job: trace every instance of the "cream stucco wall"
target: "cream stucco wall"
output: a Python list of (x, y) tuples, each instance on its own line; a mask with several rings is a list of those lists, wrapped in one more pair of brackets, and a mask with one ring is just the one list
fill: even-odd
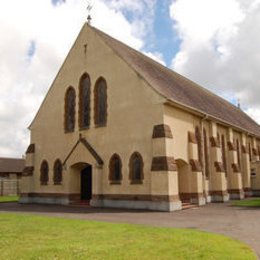
[[(100, 179), (95, 181), (94, 186), (102, 184), (102, 188), (93, 187), (94, 191), (101, 191), (106, 194), (130, 194), (150, 194), (150, 175), (152, 156), (152, 133), (154, 125), (162, 123), (163, 119), (163, 98), (156, 93), (119, 57), (97, 36), (95, 32), (85, 25), (72, 48), (51, 87), (36, 117), (30, 126), (31, 134), (31, 143), (35, 143), (36, 150), (34, 160), (34, 184), (31, 192), (44, 193), (61, 193), (79, 192), (79, 186), (77, 178), (72, 178), (76, 170), (70, 167), (79, 162), (91, 164), (93, 168), (93, 174), (100, 172)], [(89, 74), (91, 82), (91, 122), (88, 130), (78, 130), (78, 86), (80, 78), (85, 71)], [(108, 114), (106, 127), (94, 127), (94, 98), (93, 91), (96, 80), (101, 76), (107, 80)], [(97, 167), (94, 159), (83, 145), (77, 148), (67, 162), (67, 167), (63, 171), (63, 181), (61, 186), (53, 185), (53, 168), (54, 162), (58, 157), (63, 162), (79, 138), (79, 134), (86, 138), (103, 160), (104, 164), (101, 170)], [(75, 131), (71, 133), (64, 133), (64, 97), (68, 86), (74, 87), (76, 94), (76, 110)], [(128, 178), (129, 172), (129, 161), (131, 154), (137, 150), (142, 156), (144, 163), (144, 180), (142, 185), (131, 185)], [(110, 185), (108, 178), (108, 161), (115, 152), (121, 156), (123, 179), (121, 185)], [(40, 165), (43, 160), (47, 160), (49, 165), (49, 185), (40, 185)], [(84, 47), (87, 43), (87, 53), (84, 55)]]

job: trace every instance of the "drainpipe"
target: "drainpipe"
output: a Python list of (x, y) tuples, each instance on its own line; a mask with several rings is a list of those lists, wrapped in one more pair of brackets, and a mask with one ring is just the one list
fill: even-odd
[[(201, 149), (202, 153), (203, 169), (203, 194), (206, 189), (206, 157), (204, 149), (204, 122), (208, 117), (208, 115), (206, 114), (201, 118), (200, 122), (201, 132), (201, 147), (202, 145)], [(206, 191), (204, 196), (206, 203), (207, 201), (207, 200)]]

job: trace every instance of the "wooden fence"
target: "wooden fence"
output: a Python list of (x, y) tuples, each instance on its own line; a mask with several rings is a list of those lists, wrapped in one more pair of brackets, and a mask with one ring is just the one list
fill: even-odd
[(0, 196), (15, 196), (19, 195), (20, 191), (19, 186), (19, 180), (1, 179), (0, 180)]

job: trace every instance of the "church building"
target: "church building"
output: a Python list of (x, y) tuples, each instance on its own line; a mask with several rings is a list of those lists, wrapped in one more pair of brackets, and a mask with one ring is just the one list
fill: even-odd
[(224, 202), (231, 199), (242, 199), (247, 196), (260, 195), (260, 180), (252, 186), (251, 168), (256, 167), (254, 172), (260, 174), (260, 126), (240, 109), (184, 77), (86, 23), (82, 28), (74, 44), (59, 71), (29, 129), (31, 133), (30, 144), (26, 152), (26, 163), (22, 178), (20, 203), (33, 203), (68, 204), (80, 201), (89, 201), (90, 205), (96, 207), (112, 207), (172, 211), (181, 209), (184, 202), (202, 205), (212, 202)]

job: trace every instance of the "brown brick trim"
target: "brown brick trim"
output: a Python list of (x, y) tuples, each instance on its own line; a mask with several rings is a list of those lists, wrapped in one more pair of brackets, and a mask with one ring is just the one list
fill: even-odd
[(231, 194), (239, 194), (243, 193), (243, 190), (239, 189), (228, 189), (228, 193)]
[(35, 153), (35, 144), (30, 144), (27, 149), (26, 152), (26, 154)]
[(249, 150), (247, 146), (243, 145), (242, 146), (242, 153), (248, 154), (249, 152)]
[(103, 165), (104, 163), (100, 156), (98, 154), (95, 150), (88, 142), (86, 139), (81, 137), (80, 140), (80, 141), (87, 149), (92, 155), (96, 160), (99, 165)]
[(226, 190), (220, 190), (216, 191), (209, 191), (209, 195), (212, 196), (224, 196), (228, 195), (228, 191)]
[(81, 194), (75, 193), (43, 193), (22, 193), (21, 192), (20, 197), (24, 197), (35, 198), (35, 197), (42, 198), (58, 198), (63, 199), (76, 200), (80, 200), (81, 196)]
[(254, 156), (258, 156), (258, 152), (256, 148), (254, 148), (252, 149), (253, 153)]
[(195, 133), (189, 131), (188, 134), (188, 139), (189, 143), (197, 144), (197, 142), (196, 138)]
[(179, 201), (179, 196), (177, 195), (152, 195), (134, 194), (130, 194), (132, 195), (126, 194), (93, 194), (92, 197), (93, 200), (106, 200), (104, 199), (111, 200), (121, 200), (140, 201), (159, 201), (157, 202), (163, 201), (172, 202)]
[(216, 137), (212, 137), (214, 136), (210, 137), (211, 148), (212, 147), (220, 147), (220, 142), (218, 138)]
[[(90, 107), (91, 93), (91, 82), (89, 74), (85, 72), (81, 77), (79, 83), (79, 99), (78, 104), (79, 108), (78, 113), (78, 124), (80, 129), (88, 129), (90, 124), (90, 118), (91, 110), (90, 112), (91, 105)], [(86, 125), (82, 124), (84, 123), (83, 120), (84, 120), (83, 115), (84, 112), (82, 111), (84, 110), (83, 105), (84, 105), (83, 98), (83, 83), (86, 78), (90, 79), (89, 80), (89, 91), (87, 96), (88, 100), (89, 101), (87, 105), (88, 117), (88, 124)]]
[[(70, 85), (66, 91), (64, 101), (64, 129), (65, 133), (67, 133), (74, 132), (75, 128), (75, 121), (76, 105), (76, 93), (75, 89), (71, 86)], [(68, 96), (70, 91), (73, 91), (74, 97), (73, 103), (74, 107), (73, 124), (73, 129), (68, 129), (68, 113), (69, 115), (68, 106)]]
[(80, 135), (79, 139), (78, 140), (75, 145), (74, 145), (69, 153), (63, 163), (63, 165), (65, 165), (67, 161), (70, 157), (80, 142), (81, 143), (86, 147), (86, 148), (92, 155), (95, 159), (99, 165), (103, 165), (104, 163), (102, 159), (95, 150), (88, 142), (87, 140)]
[[(94, 122), (96, 127), (106, 126), (107, 122), (107, 89), (107, 83), (104, 77), (99, 77), (96, 82), (95, 84), (94, 91)], [(98, 114), (98, 107), (99, 103), (98, 96), (98, 86), (100, 81), (104, 81), (105, 85), (105, 122), (101, 124), (99, 121)]]
[[(144, 171), (143, 173), (144, 164), (143, 159), (140, 153), (136, 151), (131, 155), (129, 162), (129, 179), (131, 182), (131, 184), (141, 184), (143, 179), (144, 179)], [(141, 166), (140, 179), (136, 179), (136, 178), (134, 170), (134, 160), (137, 156), (139, 158), (141, 162)]]
[(243, 190), (245, 192), (250, 192), (252, 189), (249, 187), (244, 187)]
[(159, 125), (155, 125), (153, 129), (153, 134), (152, 138), (173, 138), (173, 136), (169, 125), (163, 124)]
[(240, 172), (240, 168), (238, 164), (232, 163), (232, 166), (233, 172), (238, 173)]
[(229, 141), (227, 142), (228, 148), (228, 150), (231, 151), (235, 151), (236, 150), (236, 146), (234, 142)]
[(22, 176), (32, 176), (34, 171), (34, 167), (32, 166), (28, 166), (23, 169)]
[(153, 157), (151, 171), (176, 171), (177, 169), (174, 157), (170, 157), (162, 156), (160, 157)]
[(45, 160), (43, 160), (41, 164), (40, 171), (40, 184), (43, 185), (47, 185), (49, 180), (49, 166), (47, 161)]
[(191, 167), (192, 171), (195, 172), (201, 172), (202, 170), (202, 168), (200, 162), (198, 160), (190, 159), (190, 162), (189, 160)]
[(60, 185), (62, 183), (63, 175), (62, 167), (62, 163), (60, 159), (56, 159), (56, 160), (53, 167), (53, 181), (54, 185)]
[(218, 162), (216, 161), (215, 160), (214, 165), (216, 169), (216, 172), (225, 172), (224, 166), (222, 162)]
[(180, 200), (183, 201), (189, 201), (191, 199), (199, 199), (204, 197), (203, 193), (180, 193), (179, 196), (180, 196)]
[[(122, 176), (122, 163), (121, 159), (119, 155), (115, 153), (115, 155), (114, 153), (110, 159), (109, 164), (109, 176), (110, 184), (121, 184)], [(119, 163), (119, 174), (118, 179), (116, 178), (117, 176), (116, 177), (115, 166), (115, 160), (118, 159)]]

